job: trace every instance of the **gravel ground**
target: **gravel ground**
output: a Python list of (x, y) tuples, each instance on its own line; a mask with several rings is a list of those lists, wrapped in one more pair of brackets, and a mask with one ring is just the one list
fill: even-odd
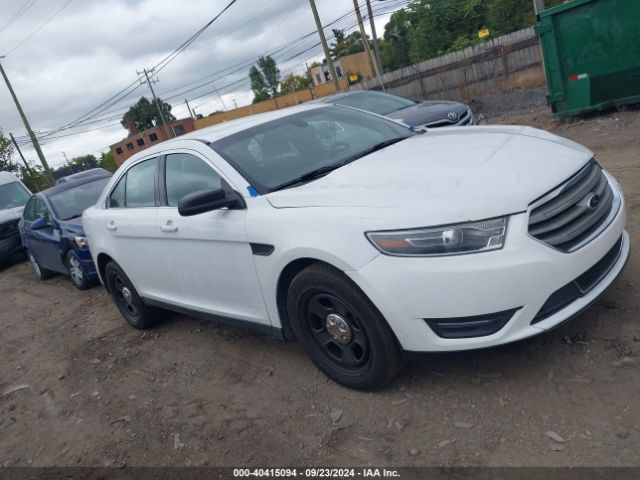
[[(640, 327), (638, 323), (640, 262), (633, 254), (622, 276), (600, 302), (572, 322), (552, 332), (518, 344), (481, 351), (432, 355), (410, 366), (385, 390), (372, 394), (350, 391), (329, 381), (315, 369), (298, 344), (284, 344), (254, 332), (202, 322), (176, 315), (144, 334), (127, 326), (101, 286), (79, 293), (61, 275), (45, 282), (37, 281), (26, 262), (0, 270), (0, 330), (2, 334), (2, 363), (0, 367), (0, 465), (81, 466), (126, 465), (174, 466), (217, 465), (420, 465), (529, 466), (640, 465)], [(487, 115), (509, 105), (526, 106), (508, 117), (495, 115), (494, 120), (543, 127), (590, 146), (606, 167), (618, 177), (626, 193), (632, 250), (640, 249), (640, 113), (633, 111), (593, 116), (570, 123), (555, 121), (545, 107), (536, 107), (536, 92), (481, 98)]]
[(470, 103), (475, 114), (485, 123), (492, 122), (498, 118), (508, 118), (513, 112), (517, 112), (537, 110), (546, 107), (546, 97), (547, 91), (546, 86), (528, 90), (516, 90), (508, 93), (479, 96), (473, 98)]

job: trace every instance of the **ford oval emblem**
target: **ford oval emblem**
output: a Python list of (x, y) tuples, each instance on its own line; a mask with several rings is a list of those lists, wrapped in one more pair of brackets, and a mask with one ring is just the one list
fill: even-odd
[(447, 115), (450, 120), (453, 121), (457, 121), (458, 119), (458, 115), (456, 112), (450, 111)]
[(588, 195), (587, 200), (587, 205), (590, 209), (594, 209), (598, 206), (600, 201), (600, 197), (598, 194), (592, 193)]

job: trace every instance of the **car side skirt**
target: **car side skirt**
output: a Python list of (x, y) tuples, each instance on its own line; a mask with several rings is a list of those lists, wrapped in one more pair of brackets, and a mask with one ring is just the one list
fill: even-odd
[(143, 302), (149, 306), (171, 311), (191, 317), (226, 325), (243, 328), (247, 328), (264, 333), (282, 341), (286, 341), (281, 328), (236, 318), (218, 315), (178, 306), (168, 303), (156, 300), (146, 298), (142, 298)]

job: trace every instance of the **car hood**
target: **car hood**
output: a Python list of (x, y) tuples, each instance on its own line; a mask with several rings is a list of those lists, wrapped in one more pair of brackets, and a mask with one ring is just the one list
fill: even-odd
[(0, 210), (0, 225), (11, 221), (14, 221), (21, 218), (24, 207), (15, 207), (17, 208), (6, 209)]
[(324, 177), (301, 186), (270, 193), (266, 198), (274, 208), (336, 207), (372, 209), (359, 212), (369, 220), (384, 218), (388, 225), (410, 226), (417, 221), (424, 225), (483, 219), (525, 211), (530, 203), (563, 182), (587, 163), (593, 154), (585, 147), (547, 132), (527, 127), (475, 126), (470, 128), (447, 127), (415, 136), (367, 156), (334, 171)]
[(437, 101), (428, 101), (419, 103), (415, 105), (395, 111), (384, 116), (401, 121), (406, 124), (412, 126), (424, 125), (439, 120), (446, 119), (449, 112), (455, 112), (460, 117), (466, 113), (468, 107), (460, 102)]

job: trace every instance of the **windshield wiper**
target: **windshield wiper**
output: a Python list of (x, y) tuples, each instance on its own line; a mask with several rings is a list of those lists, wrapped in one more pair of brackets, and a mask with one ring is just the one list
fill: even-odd
[(272, 192), (286, 188), (290, 186), (305, 182), (324, 176), (332, 171), (341, 167), (358, 159), (410, 137), (399, 137), (380, 142), (369, 148), (350, 158), (345, 161), (333, 165), (320, 167), (305, 174), (275, 187), (269, 190)]
[(323, 176), (340, 167), (344, 165), (349, 162), (344, 162), (329, 166), (324, 166), (313, 170), (305, 174), (270, 189), (270, 192), (280, 190), (299, 183), (303, 183)]

